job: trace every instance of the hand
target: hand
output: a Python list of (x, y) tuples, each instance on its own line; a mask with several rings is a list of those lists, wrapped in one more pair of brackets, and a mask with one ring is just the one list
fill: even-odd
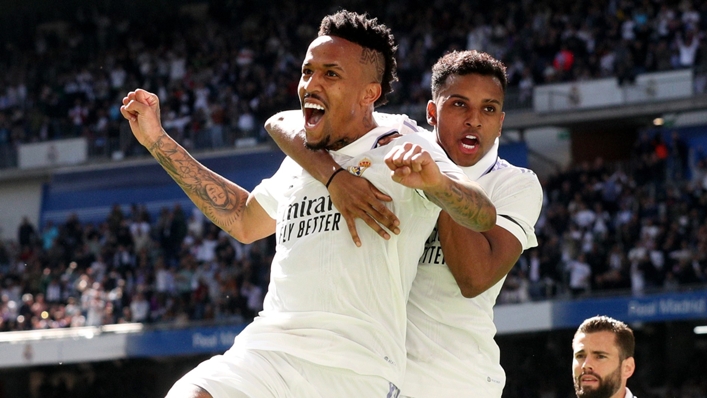
[(160, 119), (160, 115), (159, 98), (154, 94), (142, 89), (138, 89), (128, 93), (123, 99), (123, 104), (120, 109), (121, 113), (129, 122), (132, 131), (137, 140), (144, 146), (149, 148), (163, 132)]
[(444, 178), (439, 168), (429, 153), (418, 145), (414, 144), (408, 142), (394, 147), (385, 157), (385, 162), (392, 171), (391, 176), (394, 181), (411, 188), (426, 190), (430, 188), (439, 187)]
[(391, 210), (387, 208), (383, 202), (389, 202), (393, 199), (380, 191), (367, 180), (353, 175), (347, 172), (339, 172), (331, 182), (328, 188), (332, 202), (345, 219), (350, 233), (357, 247), (361, 246), (354, 219), (359, 218), (386, 240), (391, 238), (384, 227), (396, 234), (400, 234), (399, 220)]

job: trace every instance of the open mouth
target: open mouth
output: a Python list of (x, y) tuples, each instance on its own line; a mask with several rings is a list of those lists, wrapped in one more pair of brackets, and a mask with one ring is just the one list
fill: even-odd
[(478, 144), (478, 138), (475, 136), (471, 135), (467, 135), (461, 139), (461, 143), (463, 148), (468, 150), (472, 150), (476, 148)]
[(320, 105), (312, 103), (305, 103), (304, 108), (305, 124), (307, 128), (313, 128), (319, 123), (323, 116), (325, 112), (324, 107)]

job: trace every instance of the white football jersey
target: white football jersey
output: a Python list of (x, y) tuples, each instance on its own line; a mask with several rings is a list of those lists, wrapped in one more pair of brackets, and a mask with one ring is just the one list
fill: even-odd
[[(408, 367), (401, 395), (419, 398), (431, 398), (451, 396), (466, 397), (500, 397), (505, 383), (505, 373), (501, 367), (499, 349), (494, 339), (496, 328), (493, 321), (493, 307), (506, 277), (481, 294), (473, 298), (463, 298), (456, 281), (445, 263), (436, 228), (427, 241), (410, 294), (408, 305), (408, 329), (407, 333)], [(539, 215), (542, 203), (542, 189), (537, 177), (532, 171), (514, 166), (498, 157), (498, 139), (495, 145), (475, 166), (462, 168), (470, 179), (478, 181), (496, 207), (498, 225), (512, 233), (522, 245), (523, 250), (537, 246), (534, 225)]]
[(426, 240), (436, 223), (440, 208), (428, 200), (422, 192), (405, 187), (391, 180), (391, 172), (384, 162), (384, 157), (395, 143), (406, 141), (417, 143), (430, 152), (442, 171), (464, 178), (462, 171), (450, 161), (430, 134), (406, 134), (391, 145), (376, 148), (377, 140), (391, 133), (393, 129), (379, 127), (340, 150), (330, 152), (335, 160), (350, 173), (364, 177), (394, 200), (386, 204), (400, 220), (400, 235), (391, 234), (391, 240), (383, 240), (361, 220), (356, 220), (363, 247), (355, 247), (342, 216), (333, 205), (327, 189), (288, 157), (273, 177), (263, 181), (252, 193), (259, 203), (277, 223), (276, 231), (277, 245), (271, 269), (271, 279), (263, 310), (258, 317), (237, 336), (233, 348), (281, 351), (320, 365), (349, 369), (360, 374), (382, 376), (398, 386), (402, 384), (405, 366), (406, 303)]

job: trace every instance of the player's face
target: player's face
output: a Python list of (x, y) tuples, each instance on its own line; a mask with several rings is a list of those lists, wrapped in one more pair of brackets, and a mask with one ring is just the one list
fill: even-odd
[(361, 61), (363, 47), (341, 38), (332, 36), (321, 36), (311, 43), (304, 59), (298, 91), (305, 119), (306, 145), (312, 149), (337, 149), (337, 143), (351, 135), (352, 126), (361, 124), (355, 122), (360, 110), (360, 100), (365, 90), (367, 82), (364, 78), (364, 67)]
[(472, 73), (465, 75), (453, 75), (448, 78), (444, 87), (439, 90), (435, 99), (429, 102), (427, 108), (427, 118), (429, 124), (435, 127), (438, 141), (453, 161), (460, 166), (471, 166), (477, 163), (493, 146), (495, 139), (501, 135), (501, 129), (505, 115), (502, 111), (504, 96), (501, 84), (497, 78)]
[(588, 334), (578, 333), (573, 342), (573, 377), (576, 394), (578, 398), (604, 398), (623, 397), (623, 391), (625, 387), (625, 380), (631, 375), (627, 373), (628, 360), (633, 362), (633, 358), (628, 358), (623, 361), (620, 360), (619, 350), (613, 333), (606, 331), (602, 331)]

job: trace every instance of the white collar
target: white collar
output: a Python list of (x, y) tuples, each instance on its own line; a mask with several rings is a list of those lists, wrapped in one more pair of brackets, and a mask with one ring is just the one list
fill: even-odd
[(353, 157), (376, 147), (378, 140), (396, 130), (390, 127), (378, 126), (359, 138), (353, 142), (338, 150), (330, 152), (340, 155), (343, 155)]
[(496, 163), (498, 158), (499, 138), (496, 138), (492, 147), (477, 163), (471, 166), (465, 167), (461, 167), (465, 174), (473, 181), (475, 181), (482, 176), (492, 169)]

